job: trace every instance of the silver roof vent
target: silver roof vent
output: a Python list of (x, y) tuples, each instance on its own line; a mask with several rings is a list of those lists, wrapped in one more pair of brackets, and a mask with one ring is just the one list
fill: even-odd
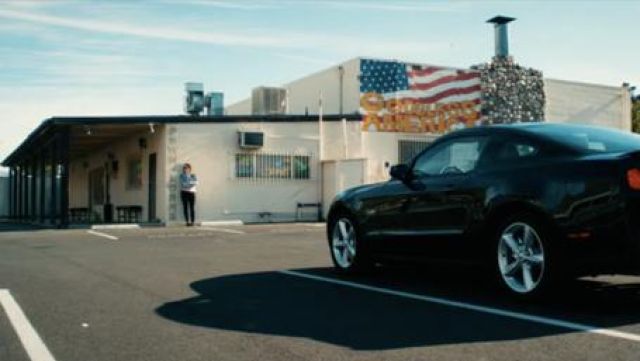
[(509, 56), (508, 35), (508, 28), (507, 24), (517, 19), (504, 16), (495, 16), (487, 21), (487, 23), (494, 23), (495, 41), (495, 57), (505, 58)]

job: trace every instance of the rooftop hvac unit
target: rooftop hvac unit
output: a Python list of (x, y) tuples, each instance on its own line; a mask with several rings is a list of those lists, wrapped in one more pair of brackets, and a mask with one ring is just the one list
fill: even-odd
[(261, 115), (286, 114), (286, 89), (274, 87), (259, 87), (252, 90), (252, 114), (257, 115)]
[(223, 103), (224, 96), (222, 92), (209, 92), (205, 97), (205, 106), (207, 110), (207, 115), (211, 116), (224, 115), (224, 101)]
[(242, 132), (242, 131), (238, 133), (239, 135), (239, 144), (240, 148), (249, 149), (254, 149), (261, 148), (264, 144), (264, 132)]
[(185, 101), (185, 112), (189, 114), (194, 116), (198, 115), (203, 111), (205, 103), (204, 98), (204, 87), (202, 83), (188, 82), (185, 85), (186, 94)]

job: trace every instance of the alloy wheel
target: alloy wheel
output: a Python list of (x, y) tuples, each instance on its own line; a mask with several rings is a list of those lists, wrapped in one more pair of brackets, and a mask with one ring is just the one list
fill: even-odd
[(340, 218), (334, 225), (332, 236), (332, 250), (334, 258), (339, 267), (346, 269), (350, 268), (354, 263), (356, 255), (356, 234), (354, 226), (348, 218)]
[(534, 228), (527, 224), (522, 222), (515, 222), (505, 228), (500, 237), (498, 247), (498, 266), (503, 280), (510, 289), (518, 293), (525, 294), (534, 291), (540, 283), (543, 277), (545, 269), (545, 261), (543, 245), (541, 240)]

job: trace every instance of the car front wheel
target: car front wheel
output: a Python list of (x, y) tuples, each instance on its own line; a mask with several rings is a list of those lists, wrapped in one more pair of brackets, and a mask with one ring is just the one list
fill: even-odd
[(336, 269), (342, 272), (347, 272), (362, 271), (371, 267), (371, 263), (358, 239), (358, 232), (354, 221), (347, 216), (338, 216), (332, 225), (329, 240), (332, 260)]

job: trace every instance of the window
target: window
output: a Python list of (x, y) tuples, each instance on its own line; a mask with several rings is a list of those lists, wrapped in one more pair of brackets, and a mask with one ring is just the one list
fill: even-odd
[(548, 124), (529, 127), (531, 130), (541, 136), (562, 144), (582, 153), (599, 153), (624, 152), (640, 150), (640, 135), (629, 132), (626, 132), (600, 127), (571, 125), (569, 124)]
[(291, 178), (291, 156), (274, 154), (256, 154), (256, 176), (260, 178)]
[(310, 179), (310, 173), (309, 156), (293, 156), (293, 179)]
[(272, 154), (266, 153), (237, 153), (235, 156), (235, 174), (236, 178), (250, 178), (273, 179), (310, 179), (310, 156), (304, 155)]
[(254, 154), (236, 154), (235, 160), (236, 178), (252, 178), (254, 175)]
[(134, 190), (141, 189), (142, 185), (142, 163), (141, 158), (132, 158), (128, 160), (127, 167), (127, 190)]
[(474, 170), (486, 143), (486, 137), (465, 137), (451, 140), (441, 144), (421, 155), (416, 161), (414, 165), (413, 171), (416, 176), (422, 176), (427, 175), (432, 176), (436, 175), (459, 174), (464, 174)]
[(495, 156), (495, 160), (502, 161), (516, 161), (535, 156), (538, 152), (538, 147), (533, 145), (522, 142), (514, 141), (506, 141), (498, 144)]
[(398, 162), (401, 164), (410, 164), (414, 158), (428, 146), (431, 142), (427, 141), (405, 140), (400, 140), (398, 143), (398, 152), (399, 156)]

